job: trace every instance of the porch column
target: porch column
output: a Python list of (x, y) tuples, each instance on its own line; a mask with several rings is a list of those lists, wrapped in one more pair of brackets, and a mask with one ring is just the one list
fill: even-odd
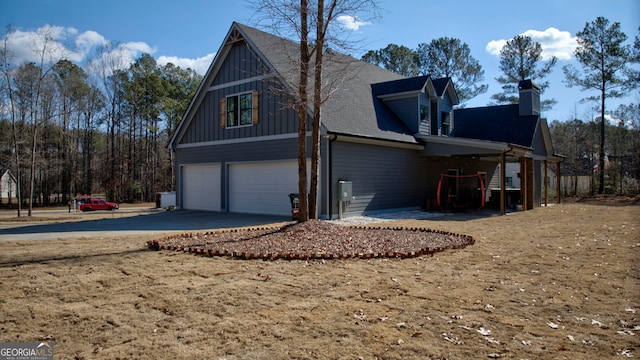
[(528, 173), (527, 158), (523, 157), (520, 160), (520, 192), (522, 208), (522, 211), (526, 211), (528, 203)]
[(506, 212), (505, 198), (506, 190), (506, 173), (505, 154), (501, 152), (500, 159), (500, 214), (505, 216)]

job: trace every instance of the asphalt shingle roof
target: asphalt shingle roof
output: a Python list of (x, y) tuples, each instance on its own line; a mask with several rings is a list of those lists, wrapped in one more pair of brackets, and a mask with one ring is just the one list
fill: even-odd
[(378, 95), (384, 95), (396, 93), (402, 93), (407, 92), (418, 91), (422, 89), (430, 76), (425, 75), (423, 76), (414, 77), (410, 78), (406, 78), (378, 83), (372, 85), (374, 92)]
[(440, 97), (446, 91), (446, 87), (449, 82), (451, 79), (447, 77), (443, 78), (440, 78), (432, 79), (433, 84), (436, 91), (436, 95)]
[[(322, 107), (322, 123), (328, 132), (402, 142), (417, 143), (416, 139), (406, 126), (382, 101), (378, 99), (372, 89), (372, 84), (405, 79), (400, 75), (346, 55), (332, 51), (325, 53), (323, 77), (327, 83), (331, 83), (332, 93)], [(297, 43), (239, 23), (234, 23), (248, 43), (252, 45), (262, 58), (267, 61), (291, 89), (296, 89), (298, 82), (298, 68), (296, 64), (299, 49)]]
[(467, 138), (509, 143), (528, 147), (532, 147), (536, 129), (538, 126), (539, 116), (519, 116), (519, 104), (512, 104), (510, 105), (492, 106), (479, 108), (459, 109), (454, 111), (454, 136)]

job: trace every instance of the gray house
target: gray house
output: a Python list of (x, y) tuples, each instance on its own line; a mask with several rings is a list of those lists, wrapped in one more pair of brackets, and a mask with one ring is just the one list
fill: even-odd
[[(458, 196), (464, 174), (480, 174), (485, 182), (493, 177), (500, 161), (518, 161), (536, 156), (536, 161), (557, 160), (552, 151), (545, 122), (538, 115), (532, 131), (528, 126), (523, 137), (530, 136), (529, 141), (513, 141), (507, 138), (492, 138), (482, 133), (483, 119), (474, 124), (472, 111), (459, 117), (452, 107), (458, 103), (454, 85), (449, 79), (434, 79), (429, 76), (407, 78), (339, 53), (327, 50), (324, 66), (324, 75), (331, 93), (322, 105), (322, 122), (319, 206), (319, 217), (335, 218), (341, 213), (352, 215), (383, 209), (419, 207), (436, 208), (442, 174), (454, 175), (446, 181), (450, 188), (447, 198)], [(177, 206), (182, 209), (290, 215), (289, 193), (297, 193), (297, 141), (298, 121), (293, 95), (297, 86), (297, 43), (234, 22), (169, 145), (175, 153), (177, 177)], [(340, 196), (349, 184), (351, 192), (347, 199)]]

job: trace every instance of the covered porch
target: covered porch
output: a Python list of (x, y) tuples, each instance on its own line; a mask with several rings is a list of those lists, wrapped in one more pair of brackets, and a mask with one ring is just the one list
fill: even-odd
[[(498, 181), (496, 191), (499, 195), (498, 203), (500, 214), (504, 215), (507, 211), (507, 201), (509, 193), (513, 193), (516, 189), (508, 189), (506, 181), (507, 177), (505, 172), (508, 163), (518, 163), (520, 167), (519, 175), (520, 181), (518, 197), (524, 211), (543, 205), (548, 205), (548, 177), (547, 170), (550, 163), (556, 165), (556, 172), (560, 172), (560, 163), (563, 158), (557, 155), (543, 155), (534, 153), (534, 149), (511, 143), (463, 138), (423, 135), (418, 137), (425, 143), (421, 156), (434, 161), (438, 159), (447, 159), (447, 172), (458, 174), (458, 178), (462, 178), (466, 168), (466, 174), (475, 173), (484, 173), (485, 195), (490, 194), (489, 185), (490, 180), (497, 171)], [(561, 203), (559, 191), (555, 202)], [(441, 173), (446, 170), (442, 168)]]

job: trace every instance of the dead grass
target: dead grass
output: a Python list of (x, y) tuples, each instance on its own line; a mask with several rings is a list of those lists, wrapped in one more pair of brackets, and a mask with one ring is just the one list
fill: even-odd
[[(35, 222), (44, 223), (95, 220), (109, 218), (116, 218), (139, 215), (142, 212), (147, 212), (162, 211), (162, 209), (155, 209), (155, 203), (123, 203), (119, 205), (120, 209), (112, 211), (97, 211), (87, 212), (75, 211), (65, 212), (69, 209), (66, 207), (57, 207), (33, 208), (32, 216), (28, 216), (28, 209), (22, 209), (20, 218), (17, 215), (17, 209), (0, 209), (0, 222), (37, 223)], [(41, 210), (58, 210), (60, 214), (53, 216), (49, 215), (49, 211), (44, 212)], [(135, 208), (135, 212), (130, 210)]]
[(444, 359), (495, 358), (528, 359), (583, 359), (640, 357), (640, 207), (636, 205), (611, 206), (592, 202), (577, 202), (498, 217), (449, 216), (432, 220), (398, 221), (384, 225), (429, 228), (474, 236), (475, 246), (409, 259), (287, 261), (237, 260), (221, 257), (210, 258), (170, 251), (148, 251), (145, 244), (158, 236), (99, 239), (78, 239), (0, 243), (0, 341), (31, 341), (50, 338), (56, 341), (55, 359), (159, 359)]

